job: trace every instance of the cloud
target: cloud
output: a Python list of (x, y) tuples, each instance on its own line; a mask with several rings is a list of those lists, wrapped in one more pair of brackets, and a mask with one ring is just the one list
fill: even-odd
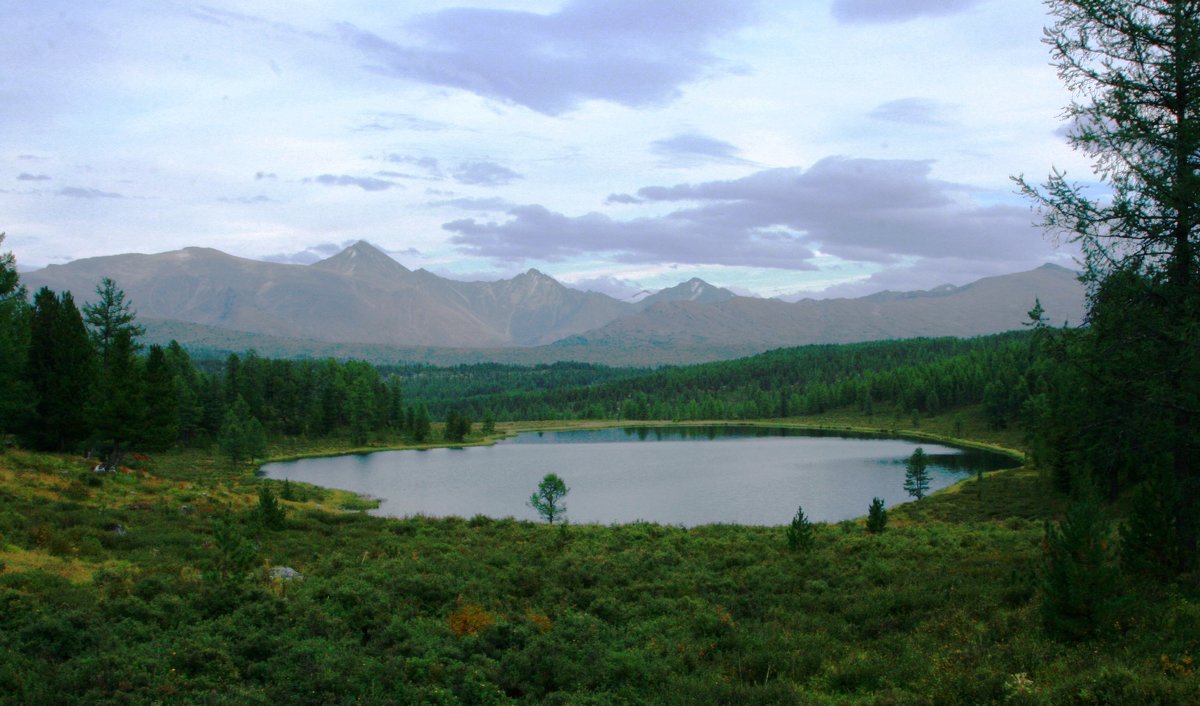
[(243, 204), (247, 205), (254, 204), (275, 202), (275, 200), (261, 194), (255, 196), (231, 197), (221, 197), (217, 199), (220, 203)]
[(76, 198), (94, 199), (101, 198), (107, 198), (116, 199), (125, 197), (119, 193), (107, 192), (92, 188), (72, 187), (65, 187), (56, 192), (60, 195)]
[(499, 186), (505, 185), (524, 178), (522, 175), (502, 165), (485, 160), (463, 162), (450, 173), (456, 181), (466, 185)]
[(403, 188), (393, 182), (369, 177), (357, 177), (346, 175), (323, 174), (305, 181), (311, 181), (328, 186), (356, 186), (364, 190), (373, 192), (386, 190), (392, 188)]
[(902, 22), (924, 16), (936, 16), (953, 14), (967, 11), (985, 0), (834, 0), (832, 11), (834, 18), (843, 23), (881, 23)]
[(739, 149), (733, 144), (696, 133), (682, 133), (669, 138), (660, 139), (651, 143), (651, 149), (658, 154), (683, 162), (706, 161), (731, 162), (744, 164), (749, 163), (738, 155)]
[(615, 204), (634, 205), (643, 203), (643, 200), (629, 194), (619, 194), (615, 193), (609, 195), (605, 200), (605, 204)]
[(437, 159), (429, 156), (420, 157), (393, 153), (385, 156), (384, 160), (390, 163), (415, 166), (424, 173), (419, 175), (404, 174), (402, 178), (434, 180), (440, 180), (446, 178)]
[(277, 174), (260, 171), (255, 173), (255, 180), (277, 180)]
[(853, 159), (830, 156), (809, 168), (767, 169), (737, 180), (641, 188), (636, 195), (646, 201), (681, 204), (680, 208), (665, 215), (619, 222), (597, 212), (571, 218), (534, 204), (511, 208), (506, 222), (481, 222), (469, 218), (445, 224), (455, 244), (468, 253), (504, 260), (534, 259), (560, 260), (585, 254), (601, 254), (626, 263), (668, 262), (807, 270), (817, 268), (818, 254), (850, 261), (894, 265), (912, 258), (958, 258), (1034, 265), (1051, 249), (1033, 227), (1027, 207), (977, 205), (970, 188), (930, 178), (930, 161)]
[(869, 113), (869, 117), (878, 120), (903, 124), (936, 126), (945, 125), (949, 122), (947, 115), (950, 109), (948, 105), (932, 99), (917, 97), (911, 97), (891, 101), (881, 104)]
[(43, 174), (21, 173), (15, 178), (20, 181), (47, 181), (52, 180), (50, 176)]
[(487, 97), (521, 105), (545, 114), (562, 114), (589, 100), (604, 100), (628, 106), (658, 105), (674, 98), (682, 85), (726, 68), (708, 47), (715, 40), (745, 25), (751, 18), (754, 3), (743, 0), (659, 0), (650, 4), (641, 0), (574, 0), (554, 14), (475, 8), (453, 8), (422, 16), (408, 26), (409, 34), (420, 41), (416, 46), (390, 40), (346, 23), (341, 26), (343, 39), (375, 62), (371, 68), (380, 74), (466, 90)]

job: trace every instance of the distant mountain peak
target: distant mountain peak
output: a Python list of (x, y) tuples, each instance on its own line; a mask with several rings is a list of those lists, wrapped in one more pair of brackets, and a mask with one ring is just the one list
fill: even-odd
[(706, 304), (715, 304), (734, 298), (735, 294), (729, 290), (712, 285), (697, 277), (693, 277), (687, 281), (673, 287), (664, 289), (641, 300), (641, 304), (649, 306), (656, 303), (670, 301), (688, 301)]
[(358, 277), (362, 276), (392, 278), (400, 277), (410, 272), (409, 270), (372, 244), (364, 240), (359, 240), (333, 256), (313, 264), (311, 267)]

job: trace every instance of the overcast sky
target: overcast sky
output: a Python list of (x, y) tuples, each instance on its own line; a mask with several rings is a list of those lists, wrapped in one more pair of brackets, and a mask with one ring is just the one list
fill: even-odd
[(207, 246), (246, 257), (308, 264), (364, 238), (408, 266), (466, 279), (498, 279), (534, 267), (570, 285), (616, 294), (668, 286), (695, 276), (742, 293), (836, 295), (922, 288), (1072, 261), (1070, 253), (1042, 235), (1027, 204), (1015, 195), (1008, 177), (1023, 173), (1040, 181), (1054, 165), (1085, 181), (1091, 169), (1062, 141), (1059, 116), (1068, 98), (1039, 39), (1050, 20), (1039, 0), (461, 0), (142, 1), (6, 0), (0, 9), (0, 227), (23, 270), (90, 256)]

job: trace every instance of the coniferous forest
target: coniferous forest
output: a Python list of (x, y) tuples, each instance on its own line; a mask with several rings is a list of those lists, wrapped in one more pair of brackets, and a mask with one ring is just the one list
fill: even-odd
[[(1056, 170), (1043, 185), (1017, 179), (1051, 232), (1078, 245), (1089, 293), (1087, 321), (1075, 329), (1048, 326), (1035, 299), (1026, 330), (974, 339), (920, 339), (782, 349), (739, 360), (660, 369), (627, 369), (571, 363), (529, 367), (488, 364), (455, 367), (263, 358), (250, 351), (220, 360), (192, 357), (181, 345), (143, 347), (134, 303), (108, 278), (82, 304), (71, 292), (24, 291), (12, 253), (0, 257), (0, 703), (11, 704), (542, 704), (990, 704), (1200, 704), (1200, 537), (1200, 7), (1196, 2), (1049, 1), (1056, 22), (1045, 37), (1068, 90), (1072, 145), (1093, 160), (1109, 194), (1097, 201)], [(993, 472), (895, 508), (864, 497), (861, 518), (833, 524), (809, 523), (803, 508), (771, 527), (547, 524), (500, 518), (374, 517), (370, 500), (307, 484), (264, 480), (253, 471), (265, 459), (430, 445), (483, 443), (516, 427), (647, 421), (756, 421), (860, 429), (997, 445), (1025, 458), (1022, 468)], [(913, 455), (914, 489), (924, 464)]]

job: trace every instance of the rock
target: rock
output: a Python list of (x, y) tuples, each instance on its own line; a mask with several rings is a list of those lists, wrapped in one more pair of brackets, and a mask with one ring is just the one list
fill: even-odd
[(269, 568), (269, 574), (270, 578), (286, 581), (295, 580), (304, 580), (306, 576), (290, 567), (278, 566)]

